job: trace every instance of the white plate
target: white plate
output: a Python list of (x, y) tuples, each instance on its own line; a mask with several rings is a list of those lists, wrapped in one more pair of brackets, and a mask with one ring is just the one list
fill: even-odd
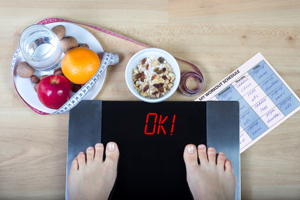
[[(65, 22), (57, 22), (53, 23), (44, 25), (51, 29), (55, 26), (60, 25), (65, 26), (66, 30), (66, 36), (72, 36), (76, 38), (79, 43), (84, 43), (88, 44), (90, 49), (94, 51), (98, 54), (104, 52), (102, 47), (98, 40), (87, 30), (77, 25), (71, 23)], [(46, 113), (52, 113), (57, 110), (48, 108), (41, 103), (38, 98), (37, 94), (34, 89), (34, 84), (30, 83), (30, 78), (22, 78), (16, 75), (14, 77), (16, 88), (18, 92), (25, 101), (31, 106), (37, 109)], [(106, 70), (105, 70), (93, 87), (86, 95), (83, 99), (86, 100), (93, 100), (97, 95), (100, 91), (104, 83), (106, 76)], [(42, 75), (49, 75), (53, 74), (53, 70), (45, 72), (41, 71), (36, 71), (33, 73), (39, 77)], [(20, 51), (16, 60), (15, 67), (19, 64), (17, 63), (24, 61), (24, 60)]]

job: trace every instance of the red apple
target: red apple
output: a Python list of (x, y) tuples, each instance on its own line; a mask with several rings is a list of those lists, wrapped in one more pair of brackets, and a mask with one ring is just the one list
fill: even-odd
[(37, 93), (39, 99), (42, 103), (44, 105), (49, 108), (54, 109), (58, 109), (70, 99), (72, 93), (72, 89), (71, 84), (68, 79), (61, 75), (50, 75), (40, 81), (38, 86)]

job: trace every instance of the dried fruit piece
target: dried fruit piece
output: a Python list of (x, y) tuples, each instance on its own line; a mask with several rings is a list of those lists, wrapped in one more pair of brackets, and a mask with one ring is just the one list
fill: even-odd
[(140, 81), (143, 82), (144, 82), (144, 78), (141, 78)]
[(164, 83), (159, 83), (158, 85), (159, 87), (163, 87), (164, 85)]
[(161, 64), (163, 63), (165, 59), (163, 57), (159, 57), (158, 60)]
[(162, 77), (165, 81), (167, 78), (166, 76), (162, 76)]
[(149, 66), (149, 64), (146, 65), (146, 70), (148, 70)]
[(148, 58), (144, 58), (141, 62), (142, 65), (144, 65), (147, 59)]
[(141, 76), (141, 74), (139, 73), (135, 75), (135, 79), (139, 79)]
[(37, 83), (34, 87), (34, 89), (37, 93), (38, 85)]
[(154, 84), (152, 85), (156, 88), (159, 88), (159, 84)]
[(32, 76), (34, 72), (35, 71), (33, 67), (31, 67), (28, 63), (24, 61), (25, 62), (22, 62), (18, 63), (17, 69), (17, 73), (20, 77), (24, 78), (28, 78)]
[(158, 91), (156, 91), (151, 94), (154, 95), (158, 94)]
[(141, 78), (144, 79), (145, 79), (145, 75), (144, 72), (141, 72)]
[(32, 83), (36, 83), (34, 84), (39, 83), (39, 81), (40, 81), (38, 77), (34, 75), (32, 75), (30, 79)]
[(166, 68), (161, 69), (163, 70), (164, 73), (166, 70)]
[(154, 72), (158, 72), (159, 70), (159, 68), (155, 68), (154, 71)]
[(149, 89), (149, 85), (146, 85), (143, 90), (145, 92)]
[(151, 78), (151, 81), (155, 79), (157, 76), (155, 73)]
[(158, 87), (158, 91), (162, 93), (163, 91), (164, 93), (164, 88), (160, 87), (159, 89)]

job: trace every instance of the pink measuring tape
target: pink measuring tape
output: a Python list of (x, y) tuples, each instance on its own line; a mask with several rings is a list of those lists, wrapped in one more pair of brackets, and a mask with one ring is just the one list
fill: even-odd
[[(200, 69), (194, 64), (188, 61), (175, 57), (177, 59), (189, 64), (194, 67), (195, 71), (189, 71), (182, 73), (180, 82), (179, 87), (179, 88), (184, 95), (191, 97), (197, 95), (202, 90), (204, 83), (204, 78), (202, 73)], [(150, 47), (146, 45), (121, 35), (105, 29), (97, 26), (82, 23), (64, 19), (60, 18), (50, 18), (42, 20), (38, 23), (43, 25), (56, 22), (69, 22), (86, 26), (110, 35), (129, 41), (147, 48), (151, 48)], [(193, 90), (188, 88), (186, 83), (190, 78), (194, 78), (198, 79), (201, 84), (201, 87), (197, 89)]]

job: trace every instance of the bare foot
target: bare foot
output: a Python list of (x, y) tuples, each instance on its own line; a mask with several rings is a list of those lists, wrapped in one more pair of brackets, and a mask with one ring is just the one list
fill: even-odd
[(116, 179), (118, 158), (119, 158), (119, 151), (116, 143), (111, 142), (106, 145), (106, 158), (103, 162), (103, 153), (104, 149), (103, 144), (99, 143), (95, 145), (95, 151), (93, 147), (88, 147), (86, 151), (86, 155), (81, 151), (73, 161), (71, 165), (70, 173), (68, 181), (69, 197), (70, 200), (76, 199), (83, 200), (81, 199), (90, 200), (107, 200), (109, 196), (114, 184)]
[(230, 161), (226, 158), (224, 153), (220, 152), (216, 162), (216, 152), (214, 148), (210, 147), (209, 146), (207, 154), (205, 145), (198, 145), (198, 154), (200, 162), (199, 166), (197, 159), (197, 149), (195, 145), (190, 144), (185, 147), (184, 154), (184, 159), (186, 167), (187, 173), (187, 181), (190, 189), (194, 198), (198, 200), (198, 199), (221, 200), (234, 200), (235, 196), (236, 180), (232, 169), (232, 165)]

